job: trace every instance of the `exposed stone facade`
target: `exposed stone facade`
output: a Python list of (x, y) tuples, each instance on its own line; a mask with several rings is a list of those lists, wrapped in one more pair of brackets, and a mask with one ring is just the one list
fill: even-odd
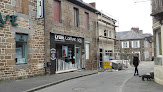
[(163, 0), (150, 0), (152, 1), (151, 6), (152, 4), (152, 14), (151, 14), (153, 17), (153, 27), (152, 25), (153, 31), (154, 47), (154, 60), (155, 64), (154, 69), (154, 78), (155, 82), (156, 82), (163, 85), (163, 76), (162, 78), (163, 74), (163, 53), (162, 55), (163, 51), (163, 45), (161, 45), (163, 42), (163, 24), (162, 26), (163, 20), (162, 22), (163, 18), (162, 16), (163, 12), (162, 13), (163, 9), (162, 6), (163, 8), (162, 2), (163, 4)]
[[(54, 19), (54, 9), (53, 0), (46, 0), (46, 23), (47, 45), (47, 61), (50, 62), (50, 33), (55, 33), (60, 34), (73, 36), (80, 37), (84, 38), (84, 41), (89, 41), (90, 43), (90, 47), (89, 54), (90, 52), (90, 57), (89, 59), (85, 61), (86, 65), (86, 69), (92, 69), (92, 65), (94, 61), (95, 59), (96, 61), (96, 25), (97, 15), (93, 12), (73, 3), (70, 2), (66, 0), (59, 0), (61, 3), (61, 13), (60, 11), (61, 17), (61, 23), (56, 22)], [(79, 26), (77, 27), (74, 26), (74, 7), (79, 9)], [(89, 13), (89, 30), (86, 30), (85, 25), (85, 12)], [(94, 64), (95, 68), (97, 66), (96, 63)], [(93, 6), (92, 9), (94, 9)], [(90, 5), (89, 7), (91, 7)]]
[[(6, 18), (5, 16), (9, 14), (10, 15), (15, 15), (17, 16), (17, 20), (16, 23), (18, 23), (18, 26), (12, 26), (9, 20), (8, 20), (6, 24), (4, 24), (4, 27), (0, 27), (0, 80), (12, 79), (16, 79), (20, 77), (26, 77), (38, 75), (44, 73), (44, 24), (43, 19), (37, 19), (36, 16), (36, 0), (29, 0), (27, 1), (28, 5), (26, 4), (28, 8), (25, 14), (20, 12), (17, 12), (17, 1), (19, 0), (0, 0), (0, 12), (2, 15), (4, 20)], [(28, 34), (27, 47), (27, 64), (21, 64), (17, 65), (16, 62), (15, 58), (16, 56), (16, 41), (15, 39), (16, 33)]]
[(144, 60), (147, 61), (151, 61), (153, 56), (154, 56), (154, 50), (153, 46), (153, 42), (154, 41), (150, 42), (146, 39), (144, 41)]
[[(99, 45), (99, 48), (98, 46), (100, 54), (103, 54), (102, 55), (102, 56), (100, 55), (100, 58), (103, 58), (103, 56), (114, 56), (114, 47), (115, 41), (116, 29), (115, 31), (116, 24), (115, 26), (116, 20), (107, 16), (103, 14), (98, 14), (98, 30), (99, 38), (98, 36), (99, 42), (98, 41)], [(102, 52), (100, 50), (101, 48)]]
[[(128, 59), (130, 58), (126, 57), (126, 54), (128, 57), (129, 55), (132, 63), (132, 54), (135, 53), (139, 53), (139, 57), (142, 62), (144, 59), (144, 49), (141, 48), (144, 48), (144, 39), (134, 40), (129, 40), (131, 39), (128, 40), (122, 40), (118, 41), (117, 39), (116, 44), (116, 45), (120, 46), (121, 50), (120, 48), (122, 54), (123, 53), (127, 53), (125, 54), (124, 54), (125, 56), (121, 55), (123, 56), (120, 58), (124, 59)], [(138, 48), (132, 48), (132, 41), (139, 41), (140, 43), (140, 47)], [(125, 41), (129, 41), (129, 48), (122, 48), (122, 42), (124, 42)]]

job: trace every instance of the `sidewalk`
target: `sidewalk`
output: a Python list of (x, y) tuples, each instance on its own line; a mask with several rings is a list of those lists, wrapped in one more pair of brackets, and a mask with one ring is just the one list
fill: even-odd
[(0, 82), (0, 92), (32, 92), (37, 90), (43, 88), (53, 85), (69, 80), (81, 77), (90, 75), (98, 73), (98, 71), (96, 70), (91, 71), (85, 70), (87, 71), (76, 71), (67, 73), (57, 74), (52, 75), (40, 76), (34, 78), (19, 80), (8, 81)]
[[(148, 81), (145, 79), (145, 81), (142, 81), (142, 77), (136, 76), (132, 76), (126, 83), (124, 87), (122, 92), (163, 92), (163, 85), (161, 85), (157, 84), (154, 80)], [(153, 71), (153, 67), (154, 63), (153, 65), (154, 62), (150, 63), (152, 64), (147, 67), (143, 66), (149, 62), (142, 62), (139, 67), (138, 70), (139, 68), (140, 75), (142, 75), (151, 72), (149, 71)], [(134, 69), (133, 70), (134, 72)]]
[(148, 81), (147, 82), (145, 78), (145, 81), (142, 81), (141, 77), (137, 76), (136, 76), (134, 77), (133, 77), (130, 79), (128, 81), (125, 85), (124, 90), (123, 88), (123, 92), (163, 92), (163, 86), (158, 84), (155, 82), (153, 81), (155, 80)]

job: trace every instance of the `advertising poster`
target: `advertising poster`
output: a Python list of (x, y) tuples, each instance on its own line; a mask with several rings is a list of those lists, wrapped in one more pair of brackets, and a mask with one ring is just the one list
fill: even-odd
[(68, 55), (68, 46), (62, 46), (62, 57), (67, 57)]

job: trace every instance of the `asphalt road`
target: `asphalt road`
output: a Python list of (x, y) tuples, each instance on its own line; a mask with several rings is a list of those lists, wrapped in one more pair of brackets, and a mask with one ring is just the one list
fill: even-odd
[[(100, 72), (97, 74), (80, 78), (72, 80), (67, 81), (50, 87), (37, 91), (38, 92), (129, 92), (133, 89), (132, 88), (129, 84), (130, 84), (129, 80), (132, 81), (131, 79), (135, 77), (133, 76), (134, 72), (134, 68), (132, 66), (131, 68), (119, 71), (110, 72), (106, 71), (104, 72)], [(153, 62), (146, 62), (148, 63), (144, 63), (140, 64), (139, 69), (140, 74), (143, 74), (152, 70), (153, 70)], [(126, 89), (129, 87), (126, 85), (129, 85), (131, 90)], [(139, 80), (140, 81), (138, 76), (134, 76), (138, 78), (135, 80)], [(138, 92), (139, 88), (136, 88), (136, 91)], [(149, 92), (147, 91), (142, 91), (145, 92)], [(157, 92), (156, 90), (155, 92)]]

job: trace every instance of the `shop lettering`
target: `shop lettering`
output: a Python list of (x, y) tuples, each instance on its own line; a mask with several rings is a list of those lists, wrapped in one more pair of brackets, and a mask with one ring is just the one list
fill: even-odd
[(62, 35), (55, 35), (55, 40), (60, 41), (64, 41), (64, 36)]
[(3, 19), (1, 14), (0, 12), (0, 26), (3, 27), (4, 25), (9, 19), (10, 17), (10, 21), (13, 26), (17, 26), (19, 24), (15, 23), (17, 19), (15, 18), (18, 16), (13, 15), (9, 16), (11, 15), (6, 15), (6, 17), (7, 18)]
[(76, 38), (70, 37), (65, 37), (66, 40), (72, 41), (76, 41)]
[(55, 35), (55, 40), (58, 41), (72, 41), (82, 43), (82, 39), (80, 38), (78, 38), (70, 36), (59, 35)]

